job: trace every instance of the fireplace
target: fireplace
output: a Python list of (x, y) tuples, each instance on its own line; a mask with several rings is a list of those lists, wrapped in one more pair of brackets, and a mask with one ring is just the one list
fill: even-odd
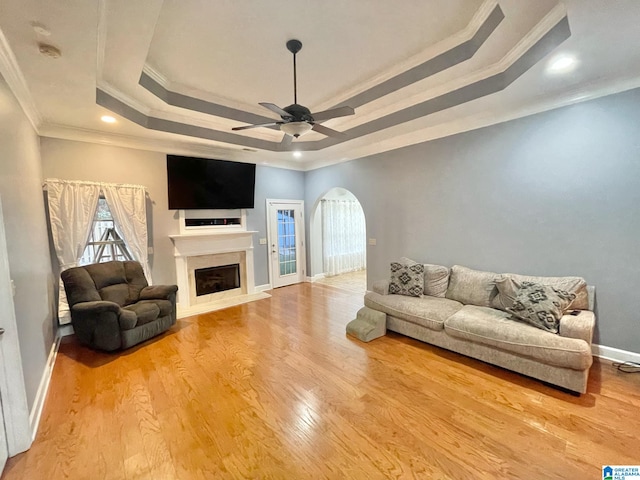
[(240, 264), (233, 264), (231, 265), (226, 265), (195, 269), (194, 272), (195, 278), (196, 296), (201, 296), (233, 289), (240, 288)]
[(211, 227), (215, 231), (201, 231), (170, 235), (175, 247), (176, 272), (178, 288), (177, 318), (183, 318), (191, 315), (203, 313), (264, 298), (270, 298), (268, 294), (256, 291), (254, 276), (253, 247), (253, 236), (256, 232), (244, 230), (238, 226)]

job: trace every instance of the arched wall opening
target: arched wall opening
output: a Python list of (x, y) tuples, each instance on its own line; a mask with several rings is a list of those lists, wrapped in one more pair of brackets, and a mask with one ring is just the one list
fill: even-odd
[(348, 190), (340, 187), (334, 187), (317, 199), (311, 211), (309, 222), (309, 233), (310, 275), (314, 280), (366, 269), (366, 221), (363, 208), (356, 196)]

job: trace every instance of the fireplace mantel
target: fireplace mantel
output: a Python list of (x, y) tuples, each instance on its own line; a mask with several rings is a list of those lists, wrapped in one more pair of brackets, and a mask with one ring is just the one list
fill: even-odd
[[(176, 269), (178, 288), (178, 318), (215, 310), (263, 298), (269, 298), (268, 294), (255, 291), (253, 248), (253, 235), (258, 232), (233, 228), (173, 235), (169, 236), (174, 244), (174, 255), (176, 262)], [(226, 295), (212, 295), (212, 300), (205, 303), (195, 301), (194, 287), (189, 278), (194, 274), (190, 259), (194, 257), (209, 257), (213, 260), (217, 254), (221, 256), (234, 253), (241, 254), (243, 264), (242, 292), (230, 297)]]

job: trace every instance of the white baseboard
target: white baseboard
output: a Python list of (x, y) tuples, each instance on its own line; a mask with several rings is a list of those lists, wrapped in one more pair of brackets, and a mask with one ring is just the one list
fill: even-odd
[(255, 292), (263, 292), (269, 290), (273, 289), (272, 288), (271, 284), (265, 284), (261, 285), (257, 285), (253, 288), (255, 288)]
[(309, 276), (306, 277), (305, 281), (308, 283), (313, 283), (317, 281), (326, 277), (326, 274), (324, 273), (319, 273), (321, 274), (317, 274), (311, 277)]
[(61, 338), (61, 335), (57, 334), (54, 342), (51, 348), (43, 374), (37, 391), (35, 399), (29, 418), (30, 430), (31, 428), (32, 441), (35, 440), (41, 417), (48, 391), (51, 378), (58, 352)]
[(592, 344), (592, 352), (594, 356), (615, 362), (627, 362), (625, 361), (640, 363), (640, 353), (631, 352), (611, 347), (604, 346), (596, 344)]

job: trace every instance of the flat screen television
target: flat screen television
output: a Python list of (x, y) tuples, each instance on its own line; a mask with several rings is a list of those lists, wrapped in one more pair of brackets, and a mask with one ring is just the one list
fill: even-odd
[(168, 197), (169, 209), (231, 209), (254, 208), (255, 176), (256, 164), (171, 155), (167, 155)]

